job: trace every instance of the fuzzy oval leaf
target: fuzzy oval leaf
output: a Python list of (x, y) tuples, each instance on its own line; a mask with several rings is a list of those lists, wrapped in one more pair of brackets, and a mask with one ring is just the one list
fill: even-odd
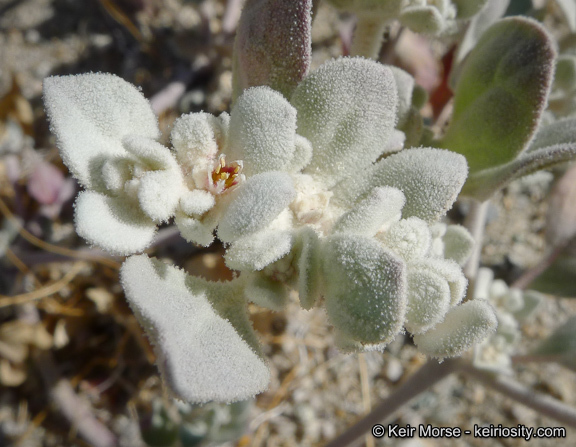
[(215, 206), (215, 199), (213, 195), (207, 191), (199, 189), (195, 189), (193, 190), (186, 190), (180, 198), (180, 207), (183, 212), (188, 215), (195, 215), (200, 216)]
[(69, 76), (56, 76), (45, 79), (43, 94), (47, 114), (49, 118), (52, 132), (55, 134), (63, 161), (83, 186), (93, 189), (102, 187), (101, 166), (106, 159), (127, 154), (122, 145), (122, 141), (125, 136), (132, 134), (156, 140), (160, 134), (156, 118), (148, 102), (137, 88), (115, 75), (98, 73)]
[(421, 334), (414, 336), (414, 341), (420, 351), (429, 356), (439, 358), (452, 357), (460, 355), (495, 331), (497, 326), (497, 319), (493, 309), (485, 300), (473, 300), (451, 309), (443, 321), (431, 329)]
[(79, 194), (75, 204), (75, 225), (78, 234), (90, 243), (98, 246), (114, 254), (127, 255), (142, 251), (147, 248), (152, 241), (156, 231), (156, 224), (142, 212), (136, 201), (120, 197), (111, 197), (91, 191), (84, 191)]
[(398, 94), (398, 108), (397, 112), (398, 118), (397, 127), (402, 128), (406, 122), (412, 105), (412, 96), (415, 84), (414, 78), (407, 72), (395, 66), (389, 66), (390, 69), (394, 77)]
[(237, 98), (245, 88), (266, 85), (288, 97), (308, 72), (311, 59), (311, 20), (312, 0), (247, 0), (244, 6), (238, 27), (234, 47), (233, 72), (233, 98)]
[(450, 306), (456, 306), (463, 298), (467, 289), (468, 282), (460, 266), (455, 261), (447, 259), (425, 258), (421, 259), (416, 259), (409, 264), (409, 268), (412, 270), (425, 270), (430, 271), (444, 278), (448, 283), (450, 291)]
[(203, 222), (195, 218), (189, 216), (181, 212), (177, 212), (175, 216), (175, 223), (184, 239), (192, 243), (207, 247), (214, 241), (214, 231), (216, 226), (213, 222), (212, 224)]
[(465, 158), (459, 154), (443, 150), (427, 148), (405, 150), (381, 160), (362, 176), (354, 177), (339, 184), (335, 189), (335, 196), (345, 205), (349, 206), (356, 201), (358, 197), (362, 197), (374, 188), (380, 186), (390, 186), (401, 190), (407, 199), (402, 211), (402, 217), (406, 218), (414, 216), (429, 222), (436, 221), (448, 211), (457, 197), (465, 181), (468, 172)]
[[(129, 304), (154, 345), (162, 378), (174, 394), (188, 402), (201, 403), (211, 401), (230, 402), (249, 398), (266, 389), (270, 376), (266, 365), (247, 340), (238, 333), (237, 324), (232, 324), (230, 320), (214, 307), (211, 294), (218, 293), (223, 301), (229, 299), (223, 285), (188, 277), (183, 271), (141, 254), (128, 258), (121, 268), (121, 279)], [(245, 324), (250, 325), (244, 311)]]
[(183, 184), (183, 180), (179, 169), (175, 169), (149, 172), (145, 174), (140, 180), (138, 191), (138, 199), (143, 212), (156, 222), (161, 222), (166, 221), (173, 216), (180, 200), (180, 198), (185, 191)]
[(355, 235), (344, 235), (331, 238), (326, 244), (323, 257), (323, 268), (326, 292), (325, 293), (327, 313), (332, 324), (345, 335), (363, 344), (380, 344), (390, 342), (402, 328), (406, 309), (406, 289), (405, 266), (403, 262), (390, 252), (381, 247), (374, 239)]
[(329, 187), (345, 176), (357, 174), (372, 163), (385, 151), (387, 141), (390, 137), (396, 121), (397, 93), (394, 77), (388, 68), (373, 61), (360, 58), (341, 58), (326, 63), (303, 80), (294, 91), (291, 102), (297, 108), (297, 132), (311, 142), (313, 149), (312, 159), (305, 172), (321, 178)]
[(196, 164), (198, 159), (205, 158), (215, 158), (225, 145), (227, 129), (228, 116), (225, 112), (220, 117), (216, 117), (210, 114), (201, 112), (183, 115), (174, 122), (173, 128), (171, 134), (171, 142), (176, 151), (178, 160), (183, 166), (192, 167)]
[(223, 214), (218, 227), (218, 237), (224, 242), (231, 242), (240, 238), (256, 232), (264, 228), (276, 218), (282, 210), (286, 208), (295, 197), (295, 192), (291, 177), (285, 172), (265, 172), (251, 177), (236, 191), (231, 203)]
[(243, 160), (243, 173), (248, 176), (267, 171), (285, 170), (294, 157), (296, 128), (296, 110), (281, 94), (266, 87), (256, 87), (247, 90), (239, 97), (232, 110), (231, 115), (227, 154), (234, 160)]
[(553, 42), (544, 28), (532, 19), (514, 17), (499, 21), (485, 32), (463, 65), (455, 92), (453, 117), (443, 139), (439, 142), (439, 146), (458, 152), (466, 156), (471, 172), (504, 164), (512, 160), (525, 149), (532, 138), (545, 107), (553, 76), (555, 52)]
[(475, 243), (473, 238), (465, 227), (458, 225), (449, 225), (442, 239), (444, 244), (444, 258), (454, 260), (458, 265), (463, 266), (471, 254)]
[(431, 242), (431, 235), (427, 224), (422, 220), (415, 217), (400, 220), (391, 225), (382, 235), (377, 237), (388, 247), (406, 261), (423, 257), (428, 252)]
[(374, 189), (367, 198), (361, 201), (352, 209), (339, 218), (334, 227), (333, 233), (349, 233), (362, 234), (368, 236), (374, 236), (382, 226), (400, 219), (403, 207), (406, 200), (403, 193), (399, 189), (388, 187), (380, 187)]
[(409, 269), (408, 276), (408, 305), (405, 325), (407, 330), (414, 334), (422, 333), (428, 330), (443, 319), (449, 309), (451, 299), (449, 286), (447, 281), (439, 275), (428, 270), (420, 269)]
[(227, 250), (225, 256), (226, 264), (230, 269), (239, 270), (258, 271), (289, 253), (293, 245), (293, 238), (290, 231), (280, 231), (275, 229), (273, 230), (264, 230), (233, 242)]

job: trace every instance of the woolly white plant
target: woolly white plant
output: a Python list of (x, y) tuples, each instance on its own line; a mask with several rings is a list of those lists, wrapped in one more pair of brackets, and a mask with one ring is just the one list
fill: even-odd
[(188, 276), (184, 272), (143, 255), (128, 257), (120, 273), (129, 303), (155, 345), (159, 368), (171, 391), (189, 402), (230, 401), (246, 398), (265, 389), (270, 377), (245, 310), (247, 299), (278, 310), (286, 301), (288, 287), (298, 290), (303, 308), (324, 304), (344, 350), (381, 350), (404, 328), (416, 335), (415, 341), (423, 352), (440, 358), (460, 354), (494, 330), (496, 321), (492, 308), (483, 300), (459, 305), (468, 284), (460, 269), (474, 243), (466, 230), (438, 222), (454, 202), (468, 174), (465, 157), (442, 149), (414, 148), (389, 155), (398, 115), (398, 93), (394, 72), (383, 65), (360, 58), (344, 58), (328, 62), (298, 83), (288, 99), (267, 87), (250, 87), (237, 98), (230, 115), (186, 114), (177, 120), (171, 133), (172, 150), (155, 142), (160, 133), (149, 105), (136, 88), (112, 75), (100, 74), (48, 78), (45, 84), (45, 105), (65, 163), (86, 189), (76, 201), (76, 223), (79, 234), (91, 242), (115, 253), (130, 254), (142, 251), (151, 243), (157, 223), (173, 218), (185, 239), (201, 245), (211, 244), (215, 233), (227, 246), (226, 263), (242, 274), (230, 283), (213, 283)]

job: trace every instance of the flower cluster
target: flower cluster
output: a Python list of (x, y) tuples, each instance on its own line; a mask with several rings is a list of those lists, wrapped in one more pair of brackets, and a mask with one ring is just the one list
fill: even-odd
[(487, 336), (497, 325), (492, 308), (483, 299), (461, 303), (468, 284), (460, 268), (472, 249), (473, 240), (464, 228), (438, 222), (456, 199), (469, 172), (464, 156), (445, 150), (428, 148), (402, 149), (402, 134), (395, 128), (409, 102), (398, 71), (362, 58), (344, 58), (330, 61), (302, 80), (288, 99), (268, 87), (247, 88), (233, 105), (230, 115), (187, 114), (176, 121), (171, 134), (172, 150), (158, 144), (159, 128), (147, 102), (134, 87), (111, 75), (99, 74), (49, 78), (45, 84), (45, 105), (65, 163), (86, 189), (76, 201), (76, 222), (79, 235), (111, 252), (128, 255), (143, 251), (152, 241), (157, 225), (172, 218), (184, 237), (191, 242), (208, 246), (216, 235), (226, 246), (226, 264), (241, 274), (230, 282), (211, 283), (143, 255), (130, 256), (122, 266), (121, 279), (130, 305), (155, 344), (161, 373), (175, 394), (190, 402), (228, 401), (246, 398), (266, 388), (270, 376), (247, 314), (246, 300), (278, 310), (286, 303), (289, 288), (297, 290), (302, 308), (324, 305), (343, 350), (381, 350), (403, 329), (410, 331), (421, 352), (440, 358), (459, 354)]

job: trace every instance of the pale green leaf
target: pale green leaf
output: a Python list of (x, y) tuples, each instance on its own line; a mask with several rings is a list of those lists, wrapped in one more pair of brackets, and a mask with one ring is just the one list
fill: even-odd
[(285, 172), (265, 172), (251, 177), (235, 191), (231, 203), (222, 215), (218, 228), (218, 237), (225, 242), (231, 242), (254, 233), (264, 228), (274, 220), (290, 203), (296, 197), (291, 177)]
[(156, 118), (148, 102), (137, 88), (115, 75), (98, 73), (71, 76), (56, 76), (45, 79), (43, 92), (46, 111), (63, 160), (73, 174), (84, 187), (95, 189), (102, 189), (101, 169), (104, 162), (112, 157), (127, 155), (122, 143), (125, 136), (134, 135), (156, 140), (160, 134)]
[(326, 244), (323, 259), (323, 269), (326, 289), (325, 296), (327, 313), (332, 324), (345, 335), (363, 344), (376, 344), (389, 343), (402, 328), (406, 309), (406, 284), (405, 265), (401, 260), (378, 244), (371, 238), (354, 235), (333, 236)]
[(368, 169), (363, 176), (353, 177), (342, 182), (335, 187), (335, 199), (347, 206), (351, 206), (357, 199), (363, 197), (376, 187), (383, 186), (390, 186), (401, 190), (406, 198), (406, 203), (402, 211), (402, 218), (415, 216), (428, 222), (435, 222), (449, 210), (456, 199), (465, 181), (468, 172), (465, 158), (459, 154), (443, 150), (426, 148), (404, 150), (383, 159)]
[(225, 255), (226, 264), (230, 268), (236, 270), (241, 270), (258, 271), (289, 253), (293, 245), (293, 239), (291, 231), (282, 231), (275, 229), (268, 230), (266, 229), (259, 232), (240, 239), (234, 242), (228, 248)]
[(406, 200), (403, 193), (399, 189), (388, 187), (378, 187), (371, 192), (366, 199), (359, 202), (349, 211), (339, 218), (333, 229), (333, 233), (349, 233), (362, 234), (368, 236), (374, 236), (383, 225), (390, 224), (400, 219), (403, 207)]
[(395, 125), (397, 101), (396, 85), (390, 69), (373, 61), (360, 58), (343, 58), (327, 62), (303, 80), (294, 91), (291, 102), (297, 108), (297, 132), (309, 140), (313, 148), (312, 160), (304, 172), (319, 178), (328, 186), (335, 184), (338, 180), (350, 175), (358, 175), (384, 152), (389, 138)]
[(296, 110), (281, 94), (266, 87), (256, 87), (244, 91), (232, 108), (227, 153), (233, 160), (243, 160), (243, 173), (248, 176), (267, 171), (277, 171), (284, 170), (293, 160), (295, 149), (296, 121)]
[(188, 402), (201, 403), (209, 401), (229, 402), (249, 398), (262, 391), (267, 387), (270, 378), (269, 371), (261, 356), (254, 333), (249, 322), (241, 289), (237, 283), (210, 283), (199, 278), (189, 277), (182, 271), (141, 254), (128, 258), (121, 269), (121, 279), (129, 304), (154, 345), (162, 378), (176, 396)]
[(555, 52), (553, 41), (544, 28), (538, 22), (526, 18), (514, 17), (499, 21), (486, 31), (465, 62), (459, 77), (454, 99), (454, 110), (450, 125), (439, 145), (465, 155), (472, 173), (504, 164), (513, 160), (524, 150), (532, 138), (544, 110), (553, 77)]
[(497, 319), (493, 309), (485, 300), (473, 300), (452, 308), (448, 313), (443, 321), (424, 333), (414, 336), (414, 341), (420, 351), (429, 356), (440, 358), (459, 356), (494, 332), (497, 326)]
[(422, 333), (426, 331), (442, 320), (449, 309), (451, 299), (449, 286), (447, 281), (439, 275), (429, 270), (423, 269), (409, 269), (408, 274), (408, 303), (405, 326), (407, 330), (414, 334)]
[(84, 191), (79, 194), (75, 204), (75, 224), (77, 233), (89, 242), (114, 254), (126, 255), (145, 250), (152, 241), (156, 231), (156, 224), (141, 211), (137, 201), (122, 197), (111, 197), (92, 191)]

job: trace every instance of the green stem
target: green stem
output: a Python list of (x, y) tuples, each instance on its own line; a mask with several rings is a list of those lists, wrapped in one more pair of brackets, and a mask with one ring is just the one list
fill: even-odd
[(352, 56), (361, 56), (377, 60), (383, 41), (384, 32), (386, 27), (386, 22), (378, 17), (358, 17), (356, 27), (350, 52)]

